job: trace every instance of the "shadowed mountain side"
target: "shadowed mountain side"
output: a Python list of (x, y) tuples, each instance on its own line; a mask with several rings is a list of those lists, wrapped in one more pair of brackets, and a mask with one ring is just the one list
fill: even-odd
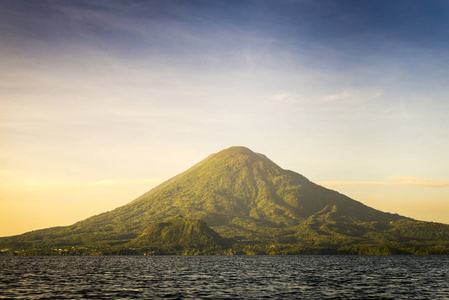
[(128, 204), (111, 211), (78, 222), (71, 226), (46, 229), (12, 237), (0, 239), (0, 247), (19, 248), (88, 245), (123, 245), (135, 239), (139, 240), (150, 224), (180, 215), (185, 217), (204, 220), (220, 237), (231, 239), (240, 244), (266, 244), (275, 243), (300, 245), (306, 247), (326, 247), (339, 248), (355, 244), (372, 245), (390, 243), (409, 243), (428, 246), (444, 244), (447, 250), (449, 238), (449, 225), (427, 222), (420, 222), (394, 214), (386, 213), (376, 210), (336, 192), (315, 184), (300, 174), (281, 168), (262, 154), (257, 154), (244, 147), (232, 147), (212, 155), (191, 168), (167, 181)]

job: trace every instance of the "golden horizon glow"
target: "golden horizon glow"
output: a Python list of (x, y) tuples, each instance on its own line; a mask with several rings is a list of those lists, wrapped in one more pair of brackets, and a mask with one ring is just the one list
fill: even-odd
[(411, 186), (434, 187), (449, 187), (449, 181), (434, 180), (430, 179), (409, 177), (403, 176), (404, 177), (397, 176), (389, 177), (390, 181), (338, 181), (320, 182), (317, 183), (324, 186), (330, 186), (334, 187), (339, 186)]

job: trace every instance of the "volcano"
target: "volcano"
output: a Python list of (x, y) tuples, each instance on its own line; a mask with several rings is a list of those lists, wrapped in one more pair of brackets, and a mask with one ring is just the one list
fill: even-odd
[(52, 253), (57, 246), (59, 253), (87, 252), (92, 253), (142, 253), (152, 249), (152, 254), (162, 249), (166, 253), (191, 253), (190, 250), (202, 253), (254, 253), (258, 254), (307, 253), (356, 253), (360, 254), (429, 253), (449, 253), (449, 225), (438, 223), (419, 221), (395, 214), (386, 213), (367, 206), (344, 195), (311, 182), (305, 177), (292, 171), (283, 169), (263, 155), (244, 147), (231, 147), (208, 157), (191, 168), (156, 187), (128, 204), (111, 211), (94, 216), (69, 226), (45, 229), (0, 239), (0, 247), (6, 249), (8, 253)]

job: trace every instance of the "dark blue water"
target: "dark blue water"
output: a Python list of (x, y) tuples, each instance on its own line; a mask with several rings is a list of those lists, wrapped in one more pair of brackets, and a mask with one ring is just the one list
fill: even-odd
[(217, 299), (224, 298), (267, 298), (290, 299), (294, 298), (321, 299), (449, 299), (449, 256), (156, 256), (152, 257), (138, 256), (62, 257), (0, 257), (0, 299), (105, 299), (156, 298), (175, 299), (192, 298), (196, 299), (209, 298)]

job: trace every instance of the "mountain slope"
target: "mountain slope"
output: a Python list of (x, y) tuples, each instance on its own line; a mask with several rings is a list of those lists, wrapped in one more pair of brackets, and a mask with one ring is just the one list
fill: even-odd
[[(366, 206), (339, 193), (314, 184), (302, 175), (281, 168), (262, 154), (255, 153), (245, 147), (232, 147), (212, 155), (188, 170), (176, 176), (126, 205), (109, 212), (92, 217), (71, 226), (36, 231), (13, 237), (0, 239), (0, 246), (29, 247), (41, 247), (85, 245), (121, 245), (138, 238), (151, 223), (160, 222), (177, 215), (203, 220), (224, 238), (229, 238), (240, 244), (263, 244), (276, 243), (300, 245), (306, 247), (342, 247), (355, 244), (406, 243), (433, 245), (449, 241), (449, 225), (415, 221), (401, 216), (382, 212)], [(410, 232), (409, 228), (414, 228), (418, 234)]]

